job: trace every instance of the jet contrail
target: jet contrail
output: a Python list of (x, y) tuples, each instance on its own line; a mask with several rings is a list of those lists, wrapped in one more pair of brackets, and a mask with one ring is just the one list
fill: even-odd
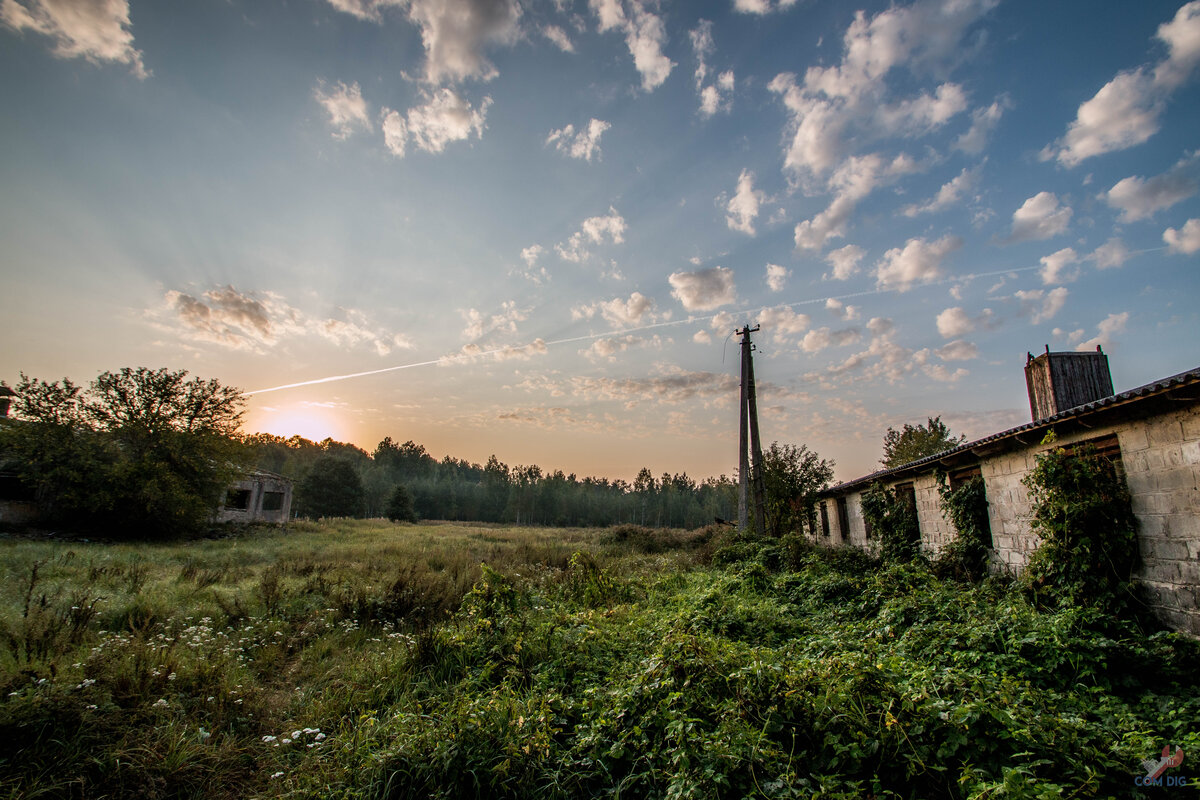
[[(535, 340), (524, 345), (516, 346), (512, 345), (471, 353), (454, 353), (435, 359), (346, 374), (325, 377), (243, 392), (243, 397), (321, 384), (416, 368), (471, 360), (480, 357), (522, 350), (541, 343), (541, 347), (546, 347), (618, 336), (660, 328), (710, 321), (718, 314), (704, 316), (693, 316), (601, 333), (588, 334), (549, 341)], [(822, 303), (832, 300), (845, 300), (874, 295), (900, 292), (908, 289), (895, 288), (878, 288), (849, 293), (802, 300), (771, 306), (745, 306), (729, 313), (744, 313), (750, 310), (770, 310)], [(922, 288), (983, 278), (992, 277), (1043, 269), (1039, 265), (950, 277), (922, 284)], [(1165, 248), (1153, 248), (1129, 254), (1133, 255)]]

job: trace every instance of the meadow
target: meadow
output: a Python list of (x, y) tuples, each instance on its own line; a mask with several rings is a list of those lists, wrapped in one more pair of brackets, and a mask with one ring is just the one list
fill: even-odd
[(721, 530), (575, 529), (343, 520), (250, 530), (225, 539), (138, 545), (7, 537), (0, 544), (0, 797), (352, 797), (704, 797), (945, 798), (1157, 796), (1134, 783), (1166, 743), (1200, 754), (1200, 646), (1191, 639), (1085, 608), (1038, 610), (1011, 581), (992, 577), (975, 586), (943, 579), (922, 562), (885, 566), (858, 552), (817, 550), (800, 540), (737, 541)]

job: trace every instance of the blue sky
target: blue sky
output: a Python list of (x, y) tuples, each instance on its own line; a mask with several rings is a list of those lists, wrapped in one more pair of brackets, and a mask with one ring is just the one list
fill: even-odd
[(87, 379), (120, 366), (168, 366), (248, 389), (247, 429), (351, 440), (369, 450), (385, 435), (443, 454), (630, 479), (641, 466), (700, 477), (733, 472), (737, 462), (737, 325), (758, 323), (756, 364), (764, 440), (808, 444), (852, 478), (876, 467), (884, 430), (940, 413), (954, 431), (981, 437), (1028, 419), (1022, 371), (1026, 351), (1105, 348), (1118, 391), (1197, 366), (1200, 244), (1200, 4), (951, 0), (899, 4), (761, 0), (676, 3), (635, 0), (214, 0), (183, 5), (105, 0), (0, 0), (0, 260), (5, 337), (0, 376)]

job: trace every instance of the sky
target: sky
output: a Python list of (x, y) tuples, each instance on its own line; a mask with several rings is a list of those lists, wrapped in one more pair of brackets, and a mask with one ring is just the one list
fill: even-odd
[(848, 480), (877, 468), (886, 429), (940, 415), (953, 431), (975, 439), (1029, 421), (1023, 371), (1027, 352), (1104, 348), (1118, 392), (1200, 365), (1200, 1), (921, 0), (917, 2), (566, 0), (0, 0), (0, 316), (0, 377), (87, 380), (124, 366), (170, 367), (246, 390), (246, 430), (353, 442), (369, 451), (385, 436), (422, 443), (431, 454), (631, 480), (641, 467), (704, 478), (737, 470), (739, 326), (757, 324), (755, 371), (763, 441), (808, 445)]

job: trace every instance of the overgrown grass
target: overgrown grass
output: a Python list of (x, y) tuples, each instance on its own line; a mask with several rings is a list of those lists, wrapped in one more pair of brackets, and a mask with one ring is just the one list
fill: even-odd
[(921, 564), (884, 567), (857, 553), (813, 551), (796, 541), (714, 548), (713, 532), (527, 529), (461, 525), (404, 526), (359, 521), (301, 525), (219, 541), (152, 547), (0, 540), (0, 795), (15, 797), (906, 797), (1138, 797), (1139, 762), (1170, 744), (1200, 753), (1200, 648), (1190, 640), (1074, 608), (1039, 612), (1002, 580), (971, 587), (940, 580)]

